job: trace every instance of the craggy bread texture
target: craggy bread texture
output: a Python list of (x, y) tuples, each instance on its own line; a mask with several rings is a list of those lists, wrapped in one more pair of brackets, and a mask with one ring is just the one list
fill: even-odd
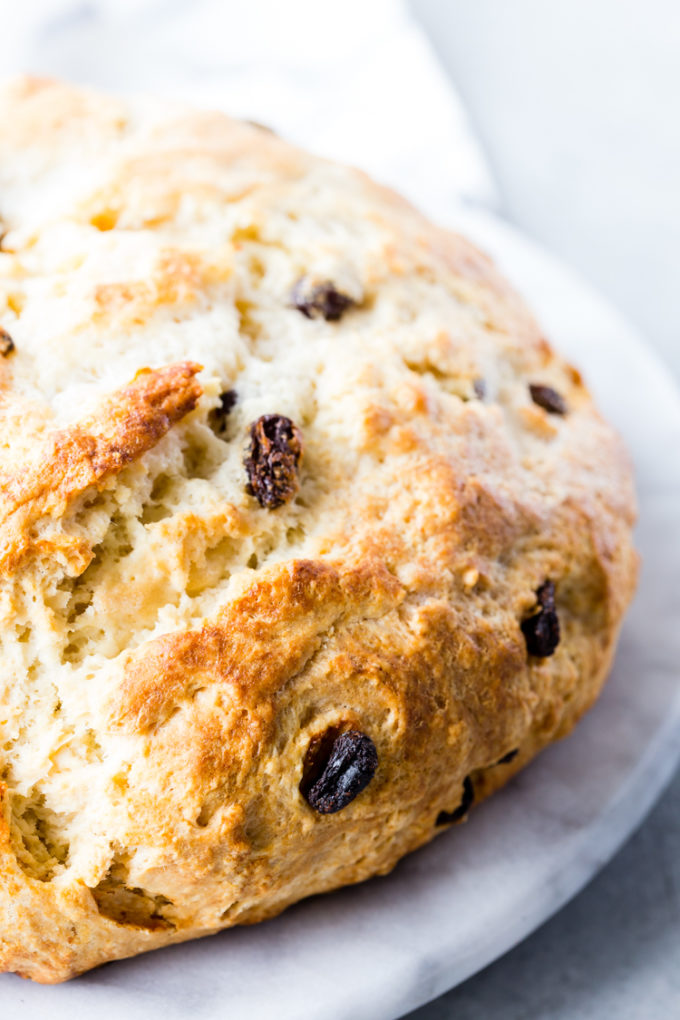
[[(577, 372), (553, 353), (524, 306), (487, 259), (467, 242), (430, 225), (405, 202), (354, 171), (311, 158), (264, 131), (217, 114), (106, 98), (50, 82), (26, 78), (6, 86), (0, 97), (0, 322), (16, 345), (0, 362), (0, 968), (45, 982), (61, 981), (99, 963), (276, 914), (299, 898), (390, 871), (400, 857), (443, 831), (439, 812), (456, 813), (468, 776), (477, 800), (497, 788), (549, 742), (567, 733), (601, 690), (635, 580), (634, 497), (628, 460), (617, 437), (597, 413)], [(315, 812), (300, 791), (308, 748), (322, 734), (352, 728), (372, 738), (379, 766), (367, 788), (335, 815)], [(248, 491), (244, 461), (251, 423), (269, 413), (289, 416), (305, 439), (297, 493), (278, 509), (264, 509)], [(551, 657), (530, 657), (521, 627), (547, 579), (554, 581), (562, 640)], [(335, 319), (293, 307), (300, 278), (309, 286), (330, 280), (342, 296)], [(531, 400), (529, 384), (550, 385), (566, 400), (567, 414), (552, 413)]]

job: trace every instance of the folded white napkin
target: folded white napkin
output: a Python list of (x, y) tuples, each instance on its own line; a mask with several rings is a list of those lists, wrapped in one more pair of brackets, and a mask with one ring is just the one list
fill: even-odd
[(3, 72), (22, 71), (54, 75), (113, 90), (142, 91), (191, 100), (270, 124), (285, 137), (324, 155), (361, 166), (376, 178), (399, 189), (435, 219), (450, 220), (457, 203), (468, 200), (494, 207), (496, 196), (491, 176), (469, 127), (462, 104), (439, 65), (422, 30), (400, 0), (346, 0), (334, 4), (318, 0), (70, 0), (35, 0), (13, 4), (4, 32)]

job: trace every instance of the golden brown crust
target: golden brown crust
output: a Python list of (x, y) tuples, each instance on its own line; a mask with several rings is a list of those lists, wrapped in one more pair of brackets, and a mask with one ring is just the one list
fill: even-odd
[(11, 572), (16, 570), (22, 558), (30, 551), (49, 555), (49, 545), (33, 536), (32, 528), (41, 518), (62, 516), (70, 503), (92, 486), (98, 486), (153, 447), (173, 425), (196, 408), (202, 387), (195, 377), (201, 366), (187, 362), (155, 370), (141, 368), (133, 381), (110, 397), (94, 416), (51, 435), (32, 465), (26, 465), (21, 474), (3, 480), (0, 508), (0, 533), (3, 537), (0, 552), (0, 571)]
[[(628, 455), (596, 410), (578, 372), (554, 354), (527, 309), (486, 256), (463, 239), (432, 227), (402, 199), (356, 172), (311, 158), (272, 136), (222, 116), (103, 98), (55, 83), (26, 78), (0, 91), (0, 215), (8, 231), (0, 253), (0, 321), (17, 346), (0, 370), (0, 967), (45, 982), (63, 980), (99, 963), (274, 915), (298, 899), (389, 871), (400, 857), (442, 832), (471, 787), (476, 801), (499, 788), (549, 742), (567, 733), (601, 690), (635, 583), (636, 559), (631, 540), (635, 503)], [(303, 437), (305, 453), (287, 503), (267, 510), (253, 497), (245, 464), (252, 423), (269, 414), (290, 418)], [(305, 798), (312, 754), (351, 729), (376, 747), (378, 766), (365, 788), (337, 813), (321, 814)], [(522, 623), (537, 610), (537, 591), (551, 580), (562, 639), (549, 657), (530, 655)], [(295, 304), (299, 280), (337, 292), (328, 317)], [(531, 385), (555, 388), (564, 404), (556, 414), (532, 400)]]

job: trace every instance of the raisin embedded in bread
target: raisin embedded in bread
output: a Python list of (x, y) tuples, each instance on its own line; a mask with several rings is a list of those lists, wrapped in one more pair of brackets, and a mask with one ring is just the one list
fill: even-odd
[(104, 97), (55, 83), (24, 78), (5, 87), (0, 96), (0, 344), (0, 967), (44, 982), (63, 980), (99, 963), (274, 915), (302, 897), (388, 872), (398, 859), (462, 818), (549, 742), (569, 732), (603, 685), (635, 579), (632, 472), (619, 440), (598, 414), (577, 372), (551, 351), (521, 300), (473, 245), (433, 226), (397, 196), (352, 170), (310, 157), (266, 132), (216, 113)]

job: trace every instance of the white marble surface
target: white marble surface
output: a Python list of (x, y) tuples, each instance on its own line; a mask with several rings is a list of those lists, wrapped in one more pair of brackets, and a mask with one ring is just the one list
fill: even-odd
[[(599, 703), (569, 739), (549, 749), (502, 793), (475, 811), (469, 824), (446, 833), (428, 847), (404, 861), (391, 876), (298, 905), (277, 920), (106, 967), (56, 989), (29, 984), (9, 975), (0, 978), (0, 1015), (10, 1020), (32, 1014), (58, 1020), (95, 1016), (100, 1020), (154, 1020), (273, 1017), (279, 1020), (357, 1020), (388, 1020), (432, 997), (498, 956), (559, 907), (596, 871), (640, 820), (672, 770), (680, 747), (680, 696), (676, 674), (680, 637), (675, 625), (680, 609), (680, 549), (669, 544), (680, 510), (680, 463), (668, 467), (665, 444), (680, 444), (680, 401), (674, 386), (617, 315), (552, 261), (497, 223), (478, 214), (461, 224), (491, 250), (533, 302), (548, 332), (569, 356), (583, 365), (603, 407), (625, 433), (636, 462), (644, 506), (638, 541), (646, 559), (639, 596), (627, 622), (613, 675)], [(634, 391), (641, 414), (635, 422), (624, 411)]]
[(680, 887), (680, 775), (631, 840), (586, 889), (537, 932), (492, 965), (438, 999), (408, 1015), (408, 1020), (611, 1020), (675, 1020), (680, 1013), (680, 977), (678, 937), (678, 891)]

